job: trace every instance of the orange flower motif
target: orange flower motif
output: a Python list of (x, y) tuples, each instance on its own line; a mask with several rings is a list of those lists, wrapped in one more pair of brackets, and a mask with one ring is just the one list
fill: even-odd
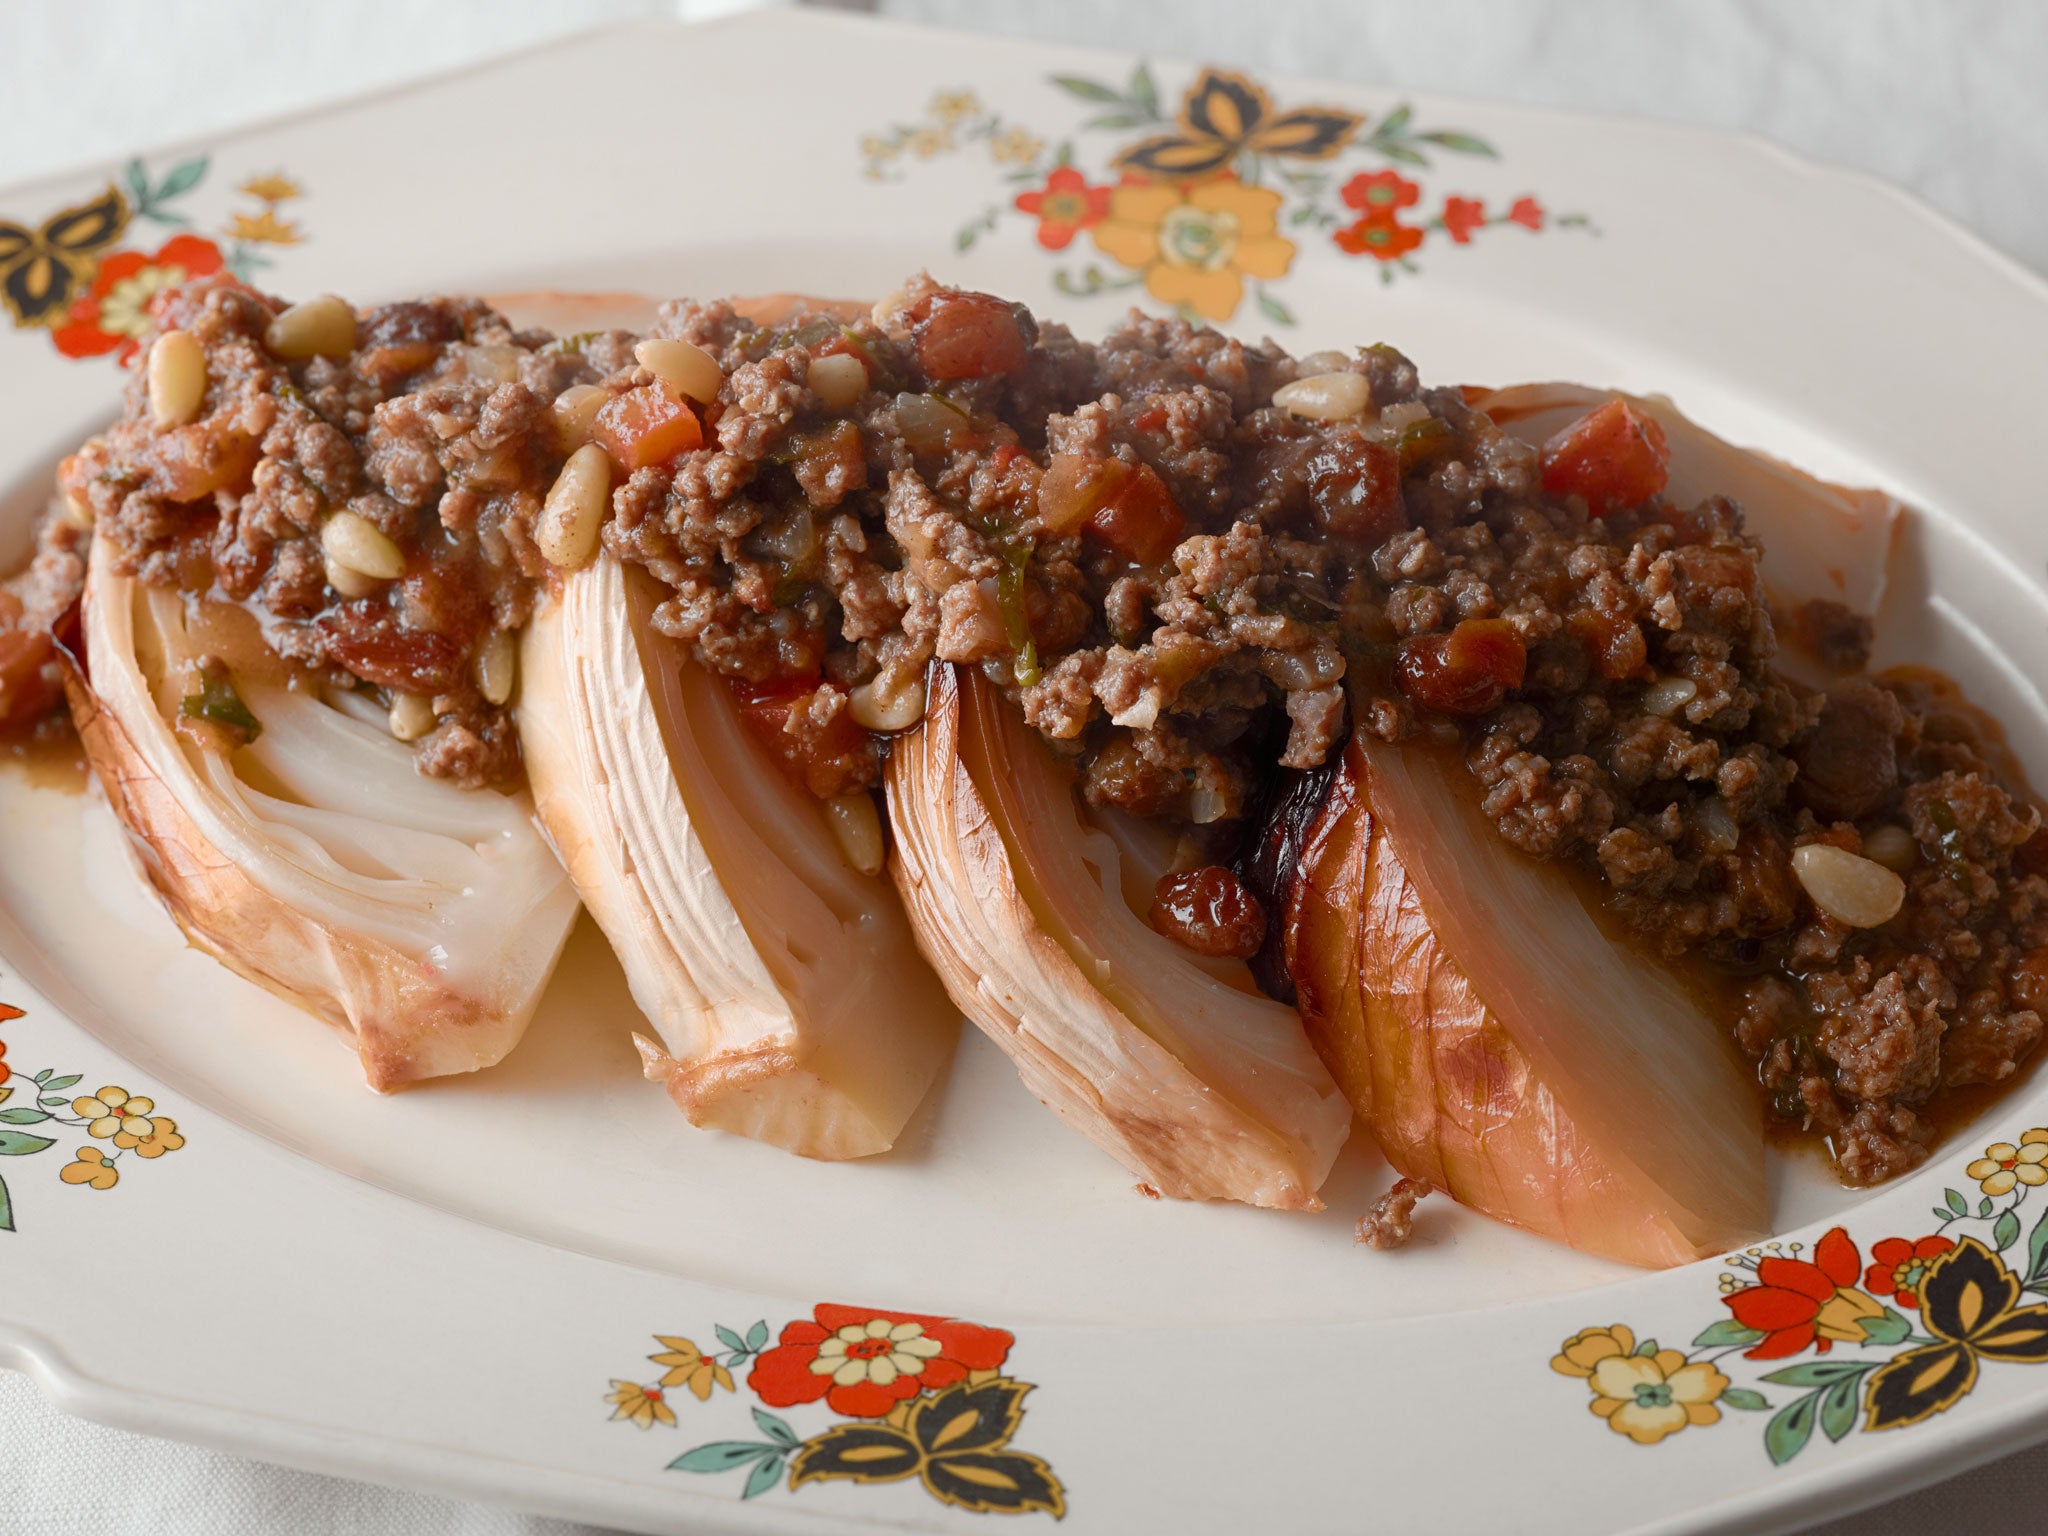
[(117, 1147), (132, 1149), (142, 1158), (152, 1159), (183, 1147), (186, 1139), (176, 1130), (176, 1122), (168, 1117), (157, 1117), (147, 1120), (147, 1129), (136, 1133), (124, 1127), (111, 1138)]
[[(0, 1084), (5, 1084), (12, 1075), (12, 1069), (2, 1058), (0, 1060)], [(4, 1058), (7, 1047), (4, 1041), (0, 1041), (0, 1057)]]
[(239, 189), (243, 194), (271, 204), (300, 197), (303, 188), (290, 177), (281, 173), (272, 173), (253, 177), (242, 183)]
[(137, 251), (120, 251), (101, 260), (88, 291), (72, 304), (69, 323), (56, 329), (52, 338), (59, 352), (68, 357), (81, 358), (117, 352), (124, 362), (133, 356), (151, 324), (150, 305), (160, 292), (194, 278), (221, 271), (225, 261), (215, 243), (193, 235), (178, 235), (152, 255)]
[(271, 208), (266, 207), (261, 213), (253, 215), (238, 213), (231, 218), (227, 232), (234, 239), (251, 242), (281, 245), (299, 244), (301, 237), (298, 225), (279, 218)]
[(1398, 209), (1415, 205), (1420, 196), (1420, 185), (1391, 170), (1385, 170), (1373, 173), (1361, 173), (1350, 178), (1339, 192), (1343, 202), (1367, 215), (1381, 214), (1391, 217)]
[(1078, 232), (1100, 223), (1109, 212), (1113, 189), (1107, 186), (1090, 186), (1082, 172), (1071, 166), (1060, 166), (1050, 173), (1043, 189), (1020, 193), (1015, 200), (1016, 209), (1039, 219), (1036, 240), (1045, 250), (1064, 250)]
[(119, 1181), (119, 1171), (97, 1146), (85, 1146), (75, 1152), (75, 1160), (60, 1170), (59, 1177), (64, 1182), (72, 1184), (86, 1184), (95, 1189), (109, 1189)]
[(1108, 215), (1090, 231), (1095, 244), (1108, 256), (1143, 275), (1148, 292), (1162, 303), (1185, 307), (1209, 320), (1225, 321), (1234, 314), (1242, 300), (1246, 278), (1276, 279), (1288, 271), (1297, 247), (1276, 233), (1280, 194), (1269, 189), (1246, 187), (1230, 176), (1190, 183), (1132, 181), (1113, 189)]
[(1544, 227), (1546, 212), (1540, 203), (1532, 196), (1524, 196), (1513, 204), (1508, 215), (1509, 220), (1522, 225), (1533, 231), (1540, 232)]
[(96, 1094), (75, 1099), (72, 1104), (73, 1113), (89, 1120), (87, 1130), (95, 1139), (105, 1139), (122, 1132), (134, 1137), (151, 1133), (149, 1114), (155, 1103), (147, 1097), (129, 1095), (125, 1089), (112, 1085), (100, 1088)]
[(672, 1426), (676, 1423), (674, 1412), (667, 1404), (660, 1387), (645, 1387), (633, 1382), (615, 1379), (609, 1383), (613, 1389), (604, 1399), (616, 1406), (612, 1420), (627, 1419), (643, 1430), (651, 1428), (656, 1421)]
[(686, 1338), (656, 1336), (666, 1349), (649, 1357), (651, 1361), (669, 1368), (661, 1379), (660, 1387), (686, 1386), (699, 1401), (708, 1401), (715, 1386), (728, 1391), (737, 1390), (727, 1365), (704, 1357), (693, 1341)]
[(1483, 203), (1479, 200), (1456, 196), (1448, 196), (1441, 217), (1442, 224), (1454, 243), (1469, 243), (1474, 231), (1485, 226), (1486, 220)]

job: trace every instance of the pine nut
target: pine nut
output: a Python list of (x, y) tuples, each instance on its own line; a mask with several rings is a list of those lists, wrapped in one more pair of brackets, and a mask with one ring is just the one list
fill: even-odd
[(1860, 929), (1879, 926), (1897, 914), (1903, 903), (1906, 887), (1898, 874), (1873, 860), (1827, 844), (1814, 844), (1797, 847), (1791, 856), (1794, 872), (1809, 896), (1826, 914), (1849, 926)]
[(187, 331), (168, 331), (159, 336), (150, 348), (147, 365), (147, 394), (155, 426), (165, 428), (189, 424), (199, 416), (208, 384), (208, 372), (203, 346)]
[(1864, 839), (1864, 856), (1896, 872), (1903, 873), (1913, 868), (1919, 860), (1918, 842), (1906, 828), (1893, 824), (1886, 824), (1873, 829)]
[(710, 353), (690, 342), (669, 338), (648, 338), (635, 346), (635, 360), (678, 394), (705, 403), (716, 400), (723, 378), (722, 370)]
[(1298, 416), (1323, 421), (1341, 420), (1361, 415), (1371, 403), (1370, 385), (1363, 375), (1350, 372), (1334, 372), (1299, 379), (1274, 391), (1273, 404)]
[(410, 743), (422, 738), (434, 729), (437, 722), (430, 698), (419, 694), (398, 693), (393, 696), (389, 717), (389, 725), (392, 733), (399, 741)]
[(466, 367), (471, 379), (498, 384), (516, 383), (519, 378), (520, 362), (525, 354), (519, 347), (501, 344), (467, 346), (464, 350)]
[(324, 573), (328, 585), (346, 598), (361, 598), (370, 596), (383, 588), (383, 582), (342, 565), (330, 556), (324, 556)]
[(855, 721), (866, 729), (883, 733), (894, 733), (908, 730), (924, 717), (926, 706), (926, 687), (921, 678), (891, 692), (884, 692), (881, 686), (883, 680), (879, 678), (852, 688), (849, 701), (849, 711)]
[(858, 402), (867, 391), (869, 383), (866, 367), (858, 358), (846, 353), (834, 353), (813, 359), (809, 366), (807, 381), (810, 388), (828, 409), (841, 410), (849, 408)]
[(76, 495), (66, 492), (59, 502), (57, 514), (63, 521), (82, 531), (91, 531), (95, 522), (94, 512), (89, 503)]
[(265, 346), (276, 356), (290, 360), (303, 360), (316, 356), (347, 357), (355, 347), (358, 325), (353, 309), (340, 297), (327, 293), (290, 306), (273, 318), (265, 332)]
[(871, 794), (865, 791), (857, 791), (824, 801), (825, 812), (846, 863), (858, 872), (869, 875), (879, 875), (885, 864), (885, 849), (879, 817)]
[(510, 699), (516, 678), (517, 645), (511, 631), (495, 630), (485, 642), (477, 657), (476, 670), (479, 689), (492, 705), (504, 705)]
[(608, 391), (598, 386), (585, 384), (572, 386), (561, 393), (552, 404), (551, 411), (557, 441), (563, 452), (572, 451), (590, 440), (597, 412), (611, 397)]
[(1698, 689), (1696, 682), (1682, 676), (1668, 675), (1658, 679), (1646, 688), (1641, 700), (1642, 708), (1651, 715), (1668, 718), (1676, 714), (1697, 697)]
[(394, 580), (404, 575), (406, 566), (404, 553), (395, 542), (358, 514), (344, 510), (329, 516), (321, 531), (323, 553), (335, 564), (379, 581)]
[(1710, 851), (1722, 853), (1733, 852), (1740, 844), (1741, 830), (1725, 800), (1718, 795), (1710, 795), (1698, 803), (1693, 814), (1694, 824), (1703, 841)]
[(610, 493), (610, 460), (604, 449), (595, 444), (586, 444), (571, 455), (550, 489), (535, 530), (535, 541), (543, 557), (562, 570), (580, 569), (595, 556)]

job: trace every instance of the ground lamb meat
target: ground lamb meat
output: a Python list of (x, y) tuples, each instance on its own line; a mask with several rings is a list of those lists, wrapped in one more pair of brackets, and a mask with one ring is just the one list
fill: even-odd
[(1386, 1251), (1404, 1246), (1413, 1236), (1415, 1207), (1434, 1190), (1427, 1180), (1402, 1176), (1357, 1223), (1356, 1241), (1377, 1251)]

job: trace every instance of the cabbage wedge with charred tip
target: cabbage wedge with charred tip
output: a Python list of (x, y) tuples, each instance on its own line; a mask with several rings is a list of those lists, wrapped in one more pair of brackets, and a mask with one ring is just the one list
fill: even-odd
[(607, 555), (564, 580), (527, 631), (522, 656), (521, 737), (540, 813), (587, 905), (610, 940), (659, 1043), (636, 1035), (646, 1069), (694, 1124), (754, 1138), (815, 1159), (851, 1159), (886, 1151), (951, 1057), (960, 1019), (918, 952), (888, 879), (850, 868), (821, 803), (790, 782), (745, 725), (730, 689), (651, 624), (662, 591), (652, 577)]
[(1667, 398), (1630, 396), (1569, 383), (1538, 383), (1467, 392), (1467, 404), (1486, 413), (1507, 433), (1539, 448), (1553, 434), (1609, 400), (1620, 398), (1663, 428), (1670, 453), (1667, 501), (1688, 508), (1719, 494), (1741, 506), (1748, 531), (1762, 542), (1761, 572), (1768, 595), (1782, 604), (1827, 598), (1873, 618), (1883, 604), (1907, 509), (1879, 489), (1854, 489), (1824, 481), (1764, 453), (1737, 447), (1686, 418)]
[[(247, 610), (146, 585), (114, 573), (101, 543), (91, 558), (83, 609), (86, 670), (66, 678), (74, 718), (95, 775), (134, 842), (149, 878), (190, 939), (235, 970), (331, 1022), (354, 1044), (369, 1084), (378, 1090), (495, 1064), (519, 1041), (578, 912), (574, 890), (536, 825), (527, 795), (463, 789), (417, 772), (412, 750), (391, 736), (383, 707), (349, 693), (327, 695), (270, 654)], [(238, 737), (176, 727), (196, 668), (231, 666), (232, 712), (252, 719)]]
[(1171, 856), (1170, 837), (1127, 818), (1084, 811), (1069, 769), (978, 673), (941, 664), (932, 670), (924, 723), (895, 747), (886, 776), (897, 849), (893, 869), (920, 943), (962, 1010), (1012, 1057), (1026, 1085), (1058, 1115), (1165, 1196), (1236, 1200), (1281, 1209), (1320, 1209), (1316, 1193), (1352, 1125), (1352, 1111), (1313, 1051), (1294, 1012), (1258, 993), (1244, 961), (1202, 959), (1153, 930), (1142, 915)]
[(1431, 748), (1388, 745), (1359, 736), (1347, 748), (1307, 829), (1280, 915), (1301, 1018), (1393, 1166), (1485, 1214), (1604, 1257), (1644, 1266), (1674, 1265), (1741, 1245), (1768, 1229), (1764, 1139), (1754, 1091), (1723, 1028), (1679, 979), (1610, 934), (1583, 902), (1570, 872), (1526, 858), (1496, 834), (1458, 758)]

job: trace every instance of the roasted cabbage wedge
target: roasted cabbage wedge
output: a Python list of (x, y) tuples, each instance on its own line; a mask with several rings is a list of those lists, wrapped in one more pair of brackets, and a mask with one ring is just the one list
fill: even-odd
[[(356, 1048), (367, 1081), (377, 1089), (493, 1065), (517, 1044), (578, 912), (575, 892), (533, 820), (527, 795), (457, 788), (417, 772), (412, 750), (391, 736), (383, 707), (349, 693), (329, 695), (291, 674), (265, 647), (247, 611), (144, 585), (114, 573), (100, 546), (92, 557), (82, 612), (86, 668), (67, 677), (72, 712), (91, 765), (154, 886), (190, 939), (234, 969), (334, 1024)], [(250, 742), (178, 721), (202, 659), (230, 658), (235, 699), (259, 727)]]
[[(1277, 861), (1285, 967), (1312, 1038), (1397, 1170), (1433, 1183), (1472, 1208), (1596, 1254), (1648, 1267), (1680, 1263), (1737, 1245), (1768, 1229), (1763, 1137), (1753, 1089), (1713, 1011), (1686, 985), (1611, 932), (1571, 873), (1527, 859), (1496, 835), (1455, 757), (1356, 739), (1331, 777), (1298, 782), (1267, 836), (1296, 839)], [(1904, 510), (1889, 496), (1830, 485), (1767, 456), (1735, 448), (1684, 417), (1666, 399), (1625, 399), (1663, 426), (1670, 450), (1669, 501), (1686, 507), (1718, 493), (1737, 501), (1764, 548), (1764, 584), (1781, 604), (1825, 597), (1871, 613), (1882, 603)], [(1571, 384), (1535, 384), (1467, 395), (1507, 430), (1536, 446), (1614, 395)]]
[(1763, 1136), (1753, 1092), (1724, 1029), (1696, 995), (1661, 967), (1607, 932), (1564, 870), (1528, 859), (1497, 836), (1455, 756), (1357, 738), (1347, 748), (1306, 836), (1282, 917), (1300, 1014), (1317, 1046), (1395, 1168), (1486, 1214), (1604, 1257), (1649, 1267), (1680, 1263), (1744, 1243), (1768, 1228)]
[(851, 1159), (887, 1150), (952, 1055), (960, 1018), (918, 950), (888, 879), (849, 868), (823, 804), (789, 781), (745, 725), (730, 689), (651, 625), (661, 591), (652, 577), (603, 553), (547, 601), (524, 638), (519, 726), (538, 809), (580, 893), (612, 944), (657, 1041), (636, 1034), (648, 1078), (662, 1083), (691, 1123), (754, 1138), (814, 1159)]
[(1320, 1209), (1316, 1193), (1352, 1125), (1351, 1109), (1310, 1046), (1293, 1011), (1258, 993), (1245, 962), (1202, 960), (1153, 930), (1142, 915), (1172, 850), (1158, 829), (1084, 811), (1071, 772), (978, 673), (941, 664), (931, 671), (925, 720), (894, 748), (886, 777), (896, 848), (892, 869), (920, 943), (959, 1007), (1012, 1057), (1026, 1085), (1057, 1114), (1164, 1196), (1241, 1201), (1285, 1209)]

